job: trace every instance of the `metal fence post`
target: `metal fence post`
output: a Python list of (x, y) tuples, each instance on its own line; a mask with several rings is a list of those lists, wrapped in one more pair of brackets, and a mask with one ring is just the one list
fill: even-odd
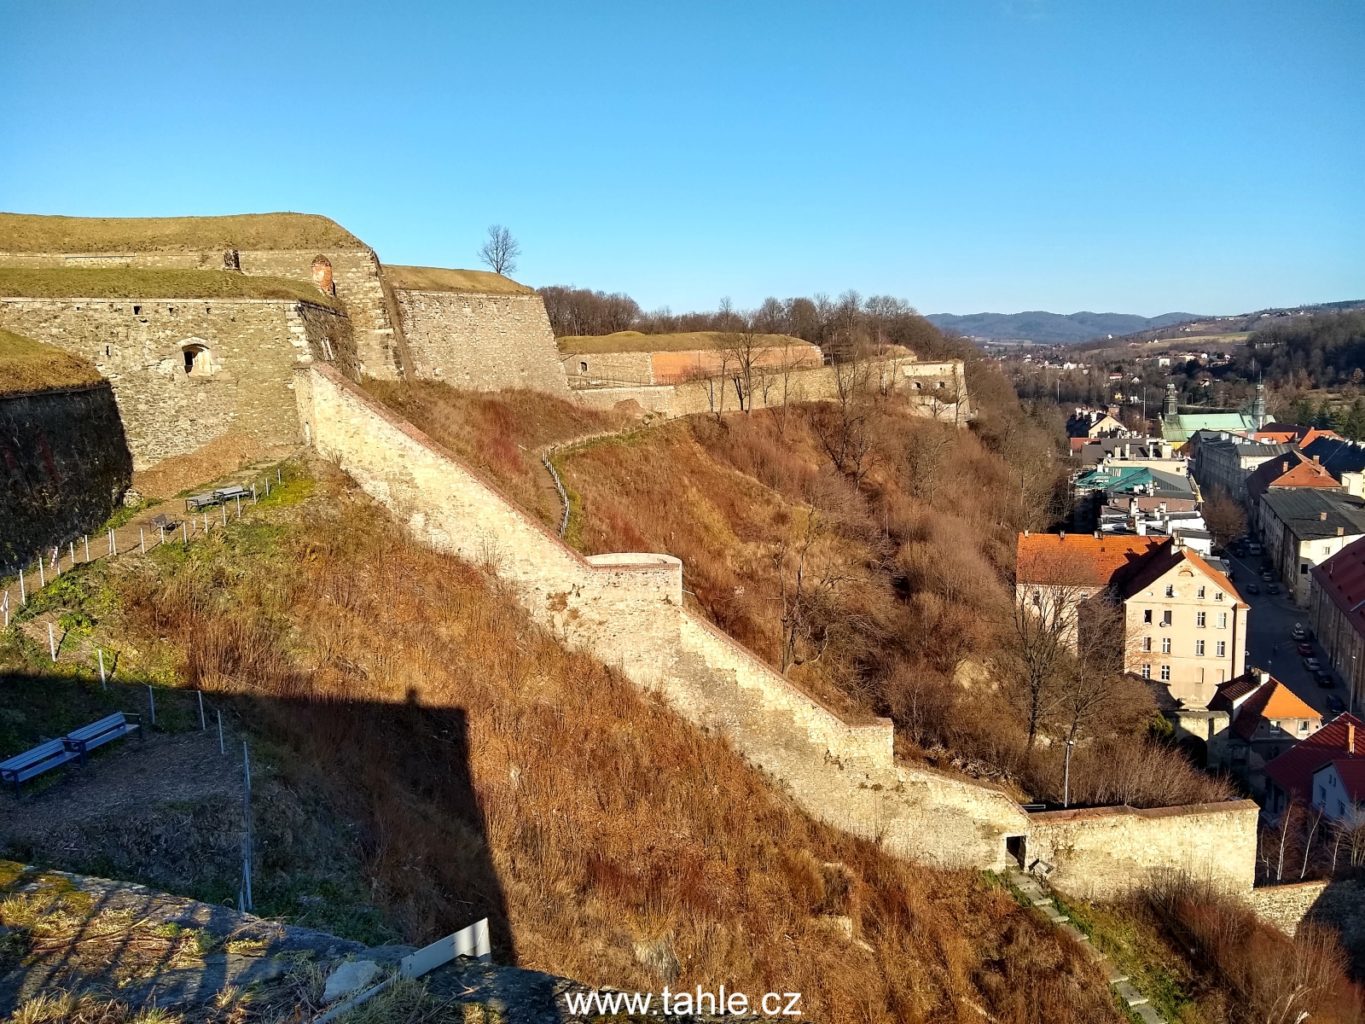
[(27, 601), (24, 569), (21, 567), (19, 574), (20, 594), (20, 603), (21, 607), (26, 606)]
[(220, 505), (222, 517), (222, 525), (227, 526), (227, 513), (226, 504)]
[(243, 812), (244, 832), (243, 859), (243, 878), (244, 908), (247, 912), (253, 909), (252, 885), (251, 877), (252, 869), (252, 827), (251, 804), (251, 773), (247, 741), (243, 738), (244, 794)]
[(9, 621), (9, 594), (7, 589), (0, 598), (0, 612), (3, 612), (4, 620), (4, 627), (8, 629)]
[(49, 620), (47, 627), (51, 659), (54, 664), (57, 660), (57, 648), (53, 624)]
[(91, 561), (91, 557), (89, 543), (89, 535), (83, 535), (83, 542), (85, 553), (86, 562), (88, 563)]
[(198, 700), (198, 709), (201, 731), (206, 731), (206, 725), (202, 691), (196, 691)]
[(102, 648), (97, 649), (99, 671), (102, 690), (107, 690), (107, 685), (106, 673)]
[(54, 547), (53, 565), (54, 565), (56, 577), (60, 577), (61, 573), (60, 551), (59, 547)]
[(225, 746), (221, 710), (216, 711), (217, 720), (218, 734), (220, 749), (220, 754), (225, 755)]
[(44, 567), (44, 561), (41, 555), (37, 558), (40, 578), (40, 589), (46, 586), (46, 583)]
[(156, 712), (153, 688), (148, 684), (147, 689), (149, 702), (150, 724), (155, 727), (156, 721)]
[(188, 544), (187, 522), (182, 520), (182, 543), (186, 545)]
[(69, 543), (69, 555), (72, 567), (76, 566), (76, 558), (74, 548), (74, 538)]
[(145, 537), (145, 530), (139, 526), (140, 550), (142, 554), (146, 554)]

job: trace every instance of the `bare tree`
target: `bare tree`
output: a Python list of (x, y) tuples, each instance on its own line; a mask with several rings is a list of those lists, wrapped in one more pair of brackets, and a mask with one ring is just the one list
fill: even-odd
[(1242, 505), (1238, 502), (1222, 487), (1215, 487), (1203, 505), (1203, 517), (1218, 546), (1224, 546), (1243, 534), (1246, 529), (1246, 515)]
[(872, 410), (869, 390), (870, 366), (856, 351), (849, 359), (832, 363), (835, 391), (833, 413), (816, 416), (812, 421), (812, 426), (826, 452), (838, 470), (859, 486), (871, 466), (873, 439), (870, 418)]
[(520, 245), (505, 226), (493, 225), (488, 228), (488, 237), (478, 253), (480, 260), (498, 274), (510, 274), (515, 272), (517, 265), (516, 260), (522, 253)]
[(807, 513), (804, 534), (794, 546), (784, 538), (773, 557), (778, 572), (782, 637), (781, 670), (784, 675), (791, 666), (818, 661), (829, 644), (830, 634), (819, 612), (828, 605), (840, 588), (853, 577), (841, 570), (837, 562), (827, 560), (816, 566), (810, 554), (819, 534), (819, 514), (813, 509)]

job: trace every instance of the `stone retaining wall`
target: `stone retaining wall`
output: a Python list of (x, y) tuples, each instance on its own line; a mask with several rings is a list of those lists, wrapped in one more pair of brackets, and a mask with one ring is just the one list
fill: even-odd
[[(168, 457), (189, 453), (232, 429), (241, 430), (267, 445), (296, 445), (301, 438), (293, 387), (293, 370), (298, 363), (319, 359), (353, 367), (356, 348), (348, 319), (326, 307), (290, 300), (232, 299), (169, 299), (149, 297), (137, 300), (90, 298), (42, 299), (0, 298), (0, 326), (86, 358), (111, 382), (135, 469), (145, 469)], [(185, 349), (205, 349), (203, 372), (186, 372)]]

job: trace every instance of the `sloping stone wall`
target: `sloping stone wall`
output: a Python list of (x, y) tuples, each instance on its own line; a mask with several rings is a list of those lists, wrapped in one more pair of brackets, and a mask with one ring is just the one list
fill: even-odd
[(499, 492), (497, 488), (396, 415), (373, 402), (330, 366), (316, 364), (298, 371), (300, 415), (320, 454), (333, 459), (426, 544), (489, 565), (510, 584), (531, 615), (567, 643), (587, 650), (641, 686), (659, 692), (691, 723), (726, 736), (737, 751), (777, 780), (810, 815), (875, 841), (905, 858), (942, 867), (1000, 869), (1009, 862), (1007, 839), (1020, 835), (1047, 854), (1059, 879), (1094, 896), (1112, 895), (1145, 881), (1150, 871), (1164, 866), (1216, 873), (1227, 886), (1251, 889), (1256, 808), (1245, 802), (1157, 811), (1123, 809), (1030, 816), (1002, 790), (894, 761), (891, 724), (884, 719), (848, 720), (821, 704), (682, 604), (680, 561), (665, 554), (620, 554), (582, 557)]
[(459, 388), (488, 391), (509, 388), (528, 388), (568, 397), (568, 385), (541, 297), (535, 294), (493, 294), (426, 290), (394, 289), (414, 378), (440, 380)]
[[(235, 427), (268, 445), (295, 445), (302, 439), (292, 389), (295, 364), (320, 359), (353, 364), (355, 348), (347, 318), (325, 307), (295, 301), (242, 299), (148, 299), (141, 300), (0, 298), (0, 326), (85, 357), (111, 382), (135, 469), (145, 469), (167, 457), (189, 453)], [(207, 349), (202, 372), (186, 373), (185, 347)]]

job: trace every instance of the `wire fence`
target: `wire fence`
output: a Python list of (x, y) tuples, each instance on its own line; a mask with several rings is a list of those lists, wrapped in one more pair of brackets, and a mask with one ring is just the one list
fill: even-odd
[[(36, 643), (45, 641), (46, 655), (53, 665), (66, 665), (68, 677), (87, 691), (80, 700), (93, 717), (118, 712), (138, 718), (144, 733), (170, 734), (199, 731), (215, 744), (226, 765), (237, 759), (230, 710), (207, 698), (202, 690), (154, 685), (121, 679), (119, 650), (89, 641), (58, 614), (60, 603), (48, 589), (73, 570), (106, 559), (147, 555), (166, 545), (188, 546), (206, 539), (248, 514), (250, 509), (295, 475), (292, 465), (281, 464), (243, 488), (241, 493), (212, 507), (174, 516), (167, 511), (149, 520), (106, 530), (104, 536), (73, 538), (38, 557), (0, 592), (0, 621), (5, 629), (17, 629)], [(253, 911), (254, 825), (252, 807), (252, 770), (248, 740), (241, 737), (242, 804), (241, 833), (241, 878), (237, 895), (238, 910)]]

